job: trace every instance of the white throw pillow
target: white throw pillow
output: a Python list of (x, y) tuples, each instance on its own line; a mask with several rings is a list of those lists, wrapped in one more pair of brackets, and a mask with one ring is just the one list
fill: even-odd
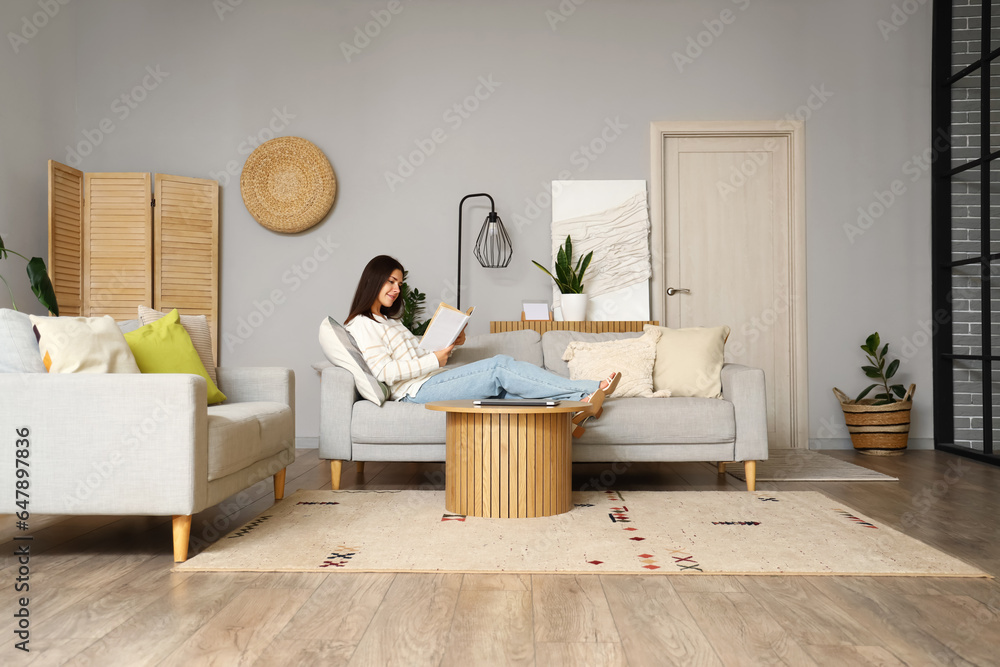
[[(212, 339), (211, 330), (205, 315), (180, 315), (180, 324), (188, 333), (201, 361), (213, 383), (218, 384), (216, 368), (212, 350)], [(174, 309), (169, 309), (164, 313), (139, 304), (138, 309), (138, 316), (142, 325), (147, 325), (159, 320)]]
[(353, 337), (345, 327), (331, 317), (327, 317), (321, 324), (319, 332), (319, 341), (324, 354), (332, 364), (350, 371), (354, 377), (356, 388), (362, 397), (378, 405), (382, 405), (389, 397), (389, 387), (374, 377), (366, 363)]
[(130, 348), (114, 319), (110, 316), (89, 318), (85, 317), (44, 317), (29, 315), (37, 338), (42, 361), (49, 373), (136, 373), (140, 372)]
[(653, 386), (656, 391), (667, 390), (675, 397), (689, 397), (722, 398), (721, 371), (724, 361), (724, 347), (730, 331), (728, 326), (673, 329), (646, 324), (643, 331), (659, 330), (662, 334), (656, 346), (656, 359), (653, 374)]
[(621, 372), (622, 377), (613, 397), (670, 397), (670, 391), (654, 392), (652, 379), (656, 350), (656, 343), (660, 337), (660, 332), (653, 330), (635, 338), (603, 342), (572, 341), (568, 345), (562, 359), (568, 362), (571, 379), (603, 380), (615, 371)]

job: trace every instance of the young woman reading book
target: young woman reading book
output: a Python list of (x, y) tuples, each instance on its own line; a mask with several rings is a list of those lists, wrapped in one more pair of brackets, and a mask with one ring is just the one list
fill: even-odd
[(355, 339), (372, 373), (390, 388), (390, 396), (393, 400), (418, 403), (449, 400), (495, 398), (515, 398), (569, 400), (581, 400), (592, 404), (590, 409), (577, 414), (573, 420), (578, 426), (574, 433), (577, 438), (584, 432), (582, 421), (600, 416), (604, 399), (614, 391), (621, 376), (617, 371), (604, 380), (572, 380), (502, 354), (452, 369), (445, 368), (454, 347), (465, 342), (464, 330), (452, 346), (433, 352), (419, 348), (419, 340), (398, 320), (404, 305), (398, 298), (403, 277), (403, 266), (392, 257), (381, 255), (372, 259), (366, 266), (359, 281), (345, 326)]

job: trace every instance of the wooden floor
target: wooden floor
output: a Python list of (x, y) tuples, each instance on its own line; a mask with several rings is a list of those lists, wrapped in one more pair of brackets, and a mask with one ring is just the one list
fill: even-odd
[[(172, 573), (171, 530), (168, 518), (124, 517), (31, 517), (30, 654), (14, 649), (16, 563), (13, 518), (0, 516), (1, 542), (0, 665), (81, 665), (521, 665), (1000, 665), (1000, 584), (991, 579), (878, 577), (553, 575)], [(758, 490), (816, 490), (998, 576), (1000, 571), (1000, 468), (939, 452), (914, 450), (899, 458), (864, 457), (845, 451), (830, 454), (899, 477), (901, 482), (759, 483)], [(634, 464), (619, 476), (597, 463), (574, 466), (575, 489), (590, 481), (620, 489), (743, 492), (744, 485), (708, 463)], [(197, 550), (262, 512), (274, 502), (268, 481), (194, 517), (191, 539)], [(345, 465), (342, 488), (391, 489), (444, 488), (441, 464), (368, 464), (362, 477), (351, 464)], [(287, 477), (287, 491), (330, 488), (329, 467), (313, 450), (301, 450)]]

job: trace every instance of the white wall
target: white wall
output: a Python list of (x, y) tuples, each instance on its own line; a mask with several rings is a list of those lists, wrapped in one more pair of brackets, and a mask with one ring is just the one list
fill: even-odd
[[(71, 4), (64, 7), (53, 1), (48, 14), (34, 2), (0, 2), (0, 27), (4, 37), (0, 50), (0, 235), (6, 246), (29, 257), (38, 256), (47, 261), (47, 160), (56, 157), (74, 127), (76, 114), (73, 95), (76, 83), (76, 7)], [(20, 310), (40, 314), (46, 312), (32, 294), (25, 270), (25, 261), (10, 254), (7, 259), (0, 261), (0, 273), (10, 286), (15, 303)], [(0, 282), (0, 307), (11, 307), (11, 294)]]
[[(371, 256), (385, 252), (399, 257), (430, 302), (453, 297), (457, 204), (463, 195), (484, 190), (493, 195), (516, 249), (509, 269), (485, 271), (473, 259), (470, 247), (487, 209), (467, 206), (462, 303), (479, 307), (473, 333), (486, 332), (489, 319), (516, 319), (522, 299), (549, 299), (548, 279), (528, 261), (545, 259), (549, 232), (548, 181), (562, 179), (649, 179), (649, 122), (659, 120), (780, 119), (813, 101), (806, 123), (811, 437), (845, 437), (832, 385), (853, 392), (864, 386), (859, 345), (876, 328), (897, 354), (930, 317), (929, 173), (911, 179), (905, 163), (930, 145), (930, 6), (924, 5), (895, 32), (883, 32), (893, 12), (892, 0), (775, 0), (524, 2), (402, 0), (398, 14), (387, 14), (388, 0), (354, 1), (216, 1), (90, 0), (76, 4), (75, 72), (33, 65), (25, 57), (4, 53), (2, 67), (34, 101), (14, 107), (3, 125), (2, 190), (3, 229), (44, 253), (44, 157), (61, 159), (106, 117), (115, 125), (79, 167), (87, 171), (138, 170), (217, 178), (231, 160), (237, 175), (249, 150), (245, 139), (273, 125), (317, 144), (331, 160), (339, 180), (336, 207), (324, 222), (299, 236), (276, 235), (257, 224), (243, 207), (236, 176), (223, 188), (221, 329), (223, 365), (288, 365), (297, 373), (299, 436), (315, 436), (318, 429), (318, 378), (308, 365), (321, 357), (315, 334), (324, 315), (344, 316), (361, 270)], [(930, 345), (903, 363), (902, 378), (919, 384), (912, 436), (932, 434)], [(447, 137), (414, 173), (390, 189), (384, 176), (439, 127)], [(906, 189), (862, 235), (849, 240), (844, 228), (898, 178)], [(44, 104), (68, 80), (75, 81), (75, 129)], [(349, 63), (341, 48), (373, 20), (372, 12), (391, 19)], [(149, 67), (166, 74), (125, 117), (119, 98), (142, 83)], [(240, 325), (277, 290), (284, 301), (244, 341)], [(579, 152), (611, 122), (620, 123), (619, 135), (593, 161)], [(31, 47), (35, 59), (64, 46), (52, 42), (59, 17)], [(484, 100), (459, 124), (450, 108), (478, 90)], [(21, 0), (4, 4), (5, 30), (36, 4)], [(679, 68), (676, 56), (700, 38), (706, 45), (693, 61)], [(308, 258), (334, 244), (335, 252), (313, 266)], [(303, 281), (292, 272), (304, 263), (315, 270)], [(25, 133), (51, 133), (26, 146)]]

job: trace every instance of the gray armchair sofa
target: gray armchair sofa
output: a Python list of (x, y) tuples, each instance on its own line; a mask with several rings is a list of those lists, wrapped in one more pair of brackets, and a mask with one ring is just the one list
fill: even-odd
[[(755, 461), (767, 459), (768, 449), (764, 375), (761, 369), (726, 363), (722, 370), (723, 399), (675, 397), (667, 398), (608, 398), (602, 418), (589, 423), (585, 434), (573, 442), (573, 462), (690, 461), (718, 461), (722, 472), (725, 461), (745, 461), (748, 490), (755, 490)], [(321, 372), (320, 458), (331, 460), (333, 488), (339, 488), (342, 461), (445, 461), (445, 413), (427, 410), (423, 405), (388, 401), (381, 407), (358, 396), (351, 373), (323, 361), (314, 367)], [(469, 337), (466, 344), (455, 349), (449, 368), (502, 353), (568, 376), (568, 367), (561, 357), (570, 340), (602, 341), (641, 336), (641, 332), (590, 334), (567, 331), (549, 331), (542, 336), (531, 330)]]
[[(0, 512), (15, 514), (26, 508), (16, 505), (15, 488), (25, 490), (28, 514), (91, 515), (172, 515), (174, 560), (186, 561), (192, 515), (272, 475), (276, 500), (283, 497), (286, 466), (294, 461), (294, 374), (285, 368), (217, 368), (218, 386), (228, 397), (223, 404), (207, 406), (207, 383), (200, 376), (180, 374), (66, 374), (38, 372), (16, 372), (9, 363), (0, 364), (0, 430), (8, 446), (7, 456), (0, 457)], [(15, 463), (15, 437), (26, 451), (25, 465)], [(19, 359), (30, 359), (31, 351), (23, 343)], [(12, 359), (11, 354), (0, 354), (0, 361)], [(0, 337), (0, 343), (10, 346), (10, 339)]]

